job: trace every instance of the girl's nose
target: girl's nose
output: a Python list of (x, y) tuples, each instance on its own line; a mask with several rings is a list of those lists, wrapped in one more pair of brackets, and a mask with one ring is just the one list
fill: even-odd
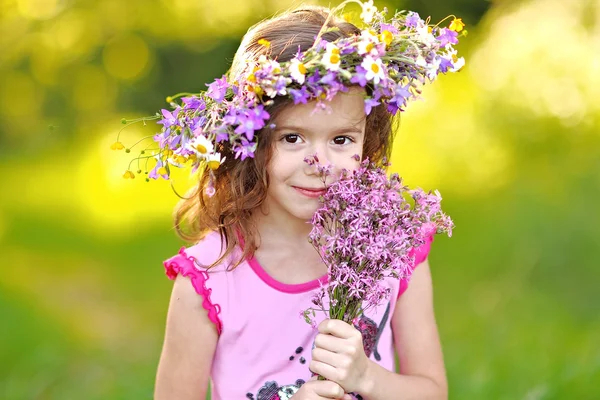
[(327, 143), (320, 143), (320, 142), (311, 147), (313, 152), (312, 155), (317, 155), (319, 164), (323, 165), (327, 165), (330, 163), (329, 150)]

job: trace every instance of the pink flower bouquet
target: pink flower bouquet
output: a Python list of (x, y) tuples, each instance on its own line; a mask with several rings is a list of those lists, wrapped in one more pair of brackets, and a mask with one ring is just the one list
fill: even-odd
[[(426, 193), (421, 189), (409, 190), (396, 173), (388, 178), (385, 170), (366, 160), (354, 172), (343, 171), (340, 179), (330, 185), (325, 195), (321, 198), (322, 206), (314, 215), (309, 240), (319, 253), (328, 269), (328, 281), (315, 296), (313, 300), (318, 309), (327, 313), (329, 318), (342, 320), (351, 324), (364, 311), (379, 304), (390, 296), (390, 289), (382, 284), (385, 277), (409, 279), (414, 268), (414, 259), (409, 254), (411, 250), (425, 243), (425, 239), (433, 234), (445, 233), (451, 236), (453, 225), (452, 220), (440, 210), (441, 197), (438, 191)], [(307, 322), (312, 323), (316, 310), (312, 308), (302, 313)], [(328, 175), (330, 167), (316, 166), (323, 175)], [(319, 164), (315, 154), (314, 160), (306, 160), (310, 165)]]

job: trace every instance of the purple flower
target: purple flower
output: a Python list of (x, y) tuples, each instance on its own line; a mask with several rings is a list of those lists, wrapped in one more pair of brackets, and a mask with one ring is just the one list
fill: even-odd
[[(260, 104), (254, 108), (253, 107), (252, 112), (256, 117), (266, 121), (270, 118), (270, 117), (269, 113), (265, 110), (264, 109), (264, 105)], [(264, 122), (263, 125), (264, 127)]]
[(406, 17), (405, 24), (407, 27), (411, 27), (416, 28), (422, 20), (421, 19), (418, 13), (414, 12), (409, 12)]
[(263, 105), (260, 105), (246, 110), (237, 114), (232, 122), (238, 124), (235, 130), (235, 133), (241, 134), (243, 133), (249, 141), (252, 141), (254, 137), (254, 132), (262, 129), (265, 125), (265, 123), (270, 117), (269, 113), (265, 110)]
[(445, 73), (449, 70), (447, 69), (453, 68), (453, 65), (452, 60), (449, 59), (444, 57), (440, 57), (440, 64), (438, 68), (438, 72)]
[(285, 77), (282, 77), (278, 78), (275, 84), (275, 90), (278, 94), (283, 95), (287, 94), (286, 93), (287, 82)]
[(290, 89), (289, 91), (293, 99), (295, 105), (300, 103), (305, 104), (307, 103), (310, 96), (310, 94), (307, 90), (303, 85), (300, 89)]
[(444, 47), (448, 44), (457, 44), (458, 42), (458, 33), (447, 28), (444, 28), (440, 30), (440, 34), (435, 38), (440, 41), (440, 47)]
[(306, 82), (306, 86), (311, 87), (318, 87), (321, 77), (320, 73), (318, 69), (316, 69), (313, 74), (307, 77)]
[(248, 140), (253, 140), (254, 134), (255, 131), (260, 129), (261, 127), (257, 121), (257, 120), (247, 116), (244, 116), (239, 119), (239, 124), (234, 131), (239, 134), (245, 134)]
[(193, 117), (187, 124), (190, 130), (190, 131), (194, 132), (198, 130), (201, 130), (204, 126), (207, 120), (206, 116), (204, 115)]
[(156, 123), (163, 125), (167, 129), (174, 125), (178, 125), (177, 115), (178, 117), (179, 107), (178, 107), (172, 112), (162, 108), (161, 112), (164, 118), (160, 120)]
[(299, 61), (303, 61), (305, 55), (300, 45), (298, 45), (297, 51), (295, 55), (295, 58), (299, 60)]
[(377, 106), (381, 104), (380, 102), (376, 100), (371, 98), (367, 98), (365, 101), (364, 110), (365, 108), (365, 114), (368, 115), (371, 113), (373, 107)]
[(222, 102), (224, 98), (229, 85), (228, 86), (226, 75), (223, 75), (222, 78), (216, 80), (212, 83), (208, 85), (207, 95), (218, 103)]
[(181, 101), (185, 104), (184, 109), (188, 110), (188, 109), (196, 111), (201, 111), (205, 109), (206, 108), (206, 104), (204, 100), (196, 96), (193, 96), (189, 97), (183, 97)]
[(395, 114), (397, 110), (402, 110), (408, 100), (412, 95), (410, 91), (409, 92), (410, 85), (408, 84), (404, 86), (397, 84), (394, 90), (394, 94), (391, 99), (387, 101), (388, 106), (388, 110), (394, 114)]
[[(382, 23), (381, 22), (380, 30), (382, 31), (386, 30), (390, 32), (395, 35), (399, 33), (398, 29), (394, 26), (390, 24)], [(418, 14), (417, 17), (418, 19)]]
[(319, 81), (324, 84), (333, 86), (340, 83), (337, 80), (337, 75), (335, 72), (331, 71), (330, 71)]
[(251, 143), (246, 140), (242, 138), (241, 142), (236, 142), (233, 147), (234, 154), (236, 159), (240, 158), (242, 161), (248, 158), (254, 158), (254, 153), (256, 149), (256, 143)]
[(156, 180), (160, 177), (161, 177), (166, 180), (168, 180), (169, 179), (168, 174), (159, 174), (158, 171), (164, 165), (162, 160), (160, 158), (156, 157), (157, 163), (155, 167), (149, 172), (148, 177), (152, 179)]
[(366, 86), (368, 81), (366, 77), (367, 70), (365, 69), (361, 66), (357, 66), (356, 68), (356, 72), (352, 77), (350, 81), (352, 82), (350, 83), (358, 83), (361, 87), (365, 87)]
[(229, 133), (224, 129), (218, 129), (216, 135), (216, 142), (218, 143), (229, 140)]

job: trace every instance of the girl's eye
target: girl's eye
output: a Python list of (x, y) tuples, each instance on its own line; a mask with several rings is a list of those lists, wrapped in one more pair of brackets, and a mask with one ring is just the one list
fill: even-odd
[(348, 136), (338, 136), (333, 139), (334, 144), (338, 145), (342, 145), (351, 143), (354, 141)]
[(282, 139), (286, 142), (292, 144), (293, 144), (297, 143), (300, 139), (299, 135), (295, 134), (285, 134)]

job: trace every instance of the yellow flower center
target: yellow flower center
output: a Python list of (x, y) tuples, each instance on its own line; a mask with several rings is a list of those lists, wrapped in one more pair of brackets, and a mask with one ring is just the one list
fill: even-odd
[(221, 162), (214, 160), (207, 162), (209, 168), (212, 170), (217, 170), (219, 167)]
[(249, 75), (247, 79), (248, 81), (252, 82), (256, 82), (256, 79), (254, 74), (253, 73)]
[(380, 39), (388, 46), (390, 45), (393, 39), (393, 35), (390, 31), (384, 30), (381, 34)]
[(373, 63), (371, 66), (371, 69), (374, 73), (378, 73), (379, 72), (380, 68), (377, 64)]
[(298, 70), (302, 75), (303, 73), (303, 75), (307, 73), (307, 70), (304, 64), (300, 63), (299, 65), (298, 63)]
[(183, 156), (179, 155), (176, 160), (178, 164), (179, 163), (182, 164), (186, 162), (186, 158)]
[(262, 96), (264, 92), (260, 86), (255, 86), (254, 85), (253, 90), (258, 96)]
[(197, 146), (196, 144), (196, 149), (202, 154), (206, 153), (207, 152), (207, 148), (203, 145), (202, 144), (198, 144)]
[(338, 48), (333, 48), (331, 51), (332, 55), (333, 54), (339, 55), (340, 53), (340, 49)]
[(166, 175), (167, 173), (167, 171), (165, 167), (160, 167), (158, 170), (158, 174), (162, 175)]
[(369, 45), (368, 43), (365, 49), (367, 53), (372, 52), (370, 51), (374, 48), (374, 44), (373, 43), (369, 43)]
[(330, 63), (333, 64), (337, 64), (340, 60), (340, 56), (337, 54), (333, 54), (332, 52), (332, 55), (330, 57)]

